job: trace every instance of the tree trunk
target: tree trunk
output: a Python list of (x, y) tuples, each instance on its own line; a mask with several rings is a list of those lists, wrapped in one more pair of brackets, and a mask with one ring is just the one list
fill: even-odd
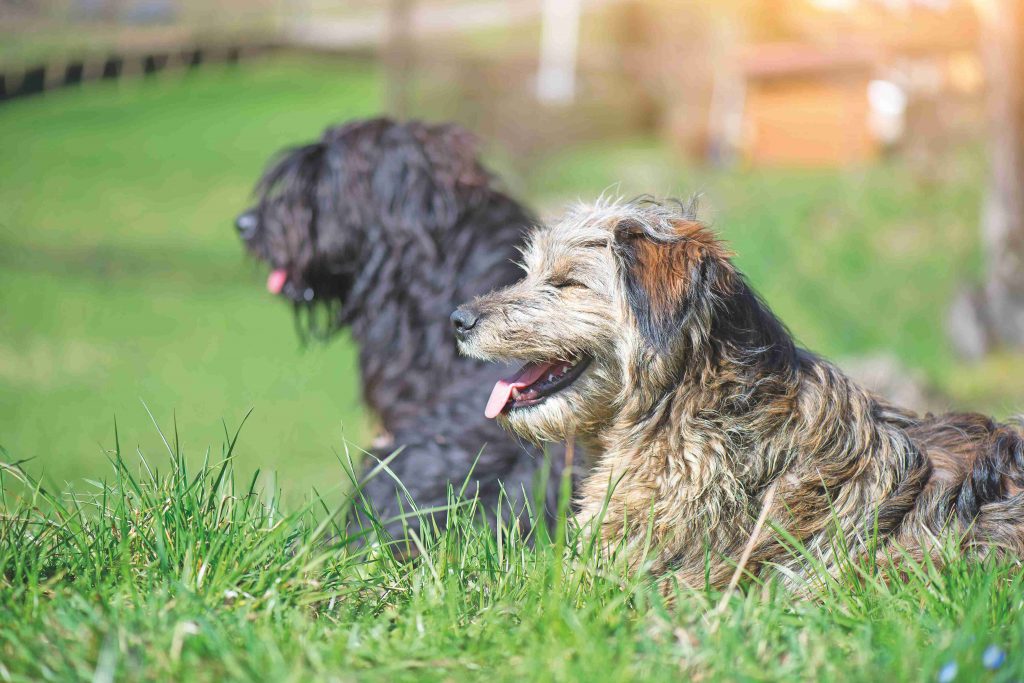
[(993, 14), (986, 17), (984, 47), (990, 81), (990, 101), (992, 125), (991, 174), (983, 221), (983, 238), (988, 260), (985, 293), (990, 321), (998, 341), (1017, 347), (1024, 347), (1024, 34), (1024, 0), (1002, 0), (995, 4)]
[(990, 121), (990, 174), (982, 219), (982, 238), (986, 260), (985, 280), (980, 291), (962, 293), (954, 306), (951, 318), (951, 330), (954, 343), (963, 355), (977, 357), (999, 345), (1024, 350), (1024, 0), (996, 0), (992, 3), (979, 6), (983, 28), (982, 49), (988, 77)]

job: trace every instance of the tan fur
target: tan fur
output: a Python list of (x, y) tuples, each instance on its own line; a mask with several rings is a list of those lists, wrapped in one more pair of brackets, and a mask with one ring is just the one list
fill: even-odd
[(571, 434), (585, 443), (594, 463), (579, 492), (578, 521), (594, 527), (610, 547), (624, 540), (632, 566), (647, 562), (654, 573), (670, 574), (689, 586), (725, 585), (746, 543), (770, 486), (777, 486), (768, 514), (769, 527), (754, 544), (748, 567), (754, 573), (773, 566), (797, 583), (808, 576), (806, 563), (793, 555), (772, 528), (783, 529), (801, 542), (833, 575), (840, 572), (842, 554), (899, 558), (896, 545), (913, 556), (936, 555), (936, 541), (951, 536), (966, 549), (984, 553), (994, 547), (1019, 554), (1024, 546), (1024, 442), (1020, 430), (979, 415), (920, 416), (895, 407), (857, 386), (833, 365), (795, 346), (787, 331), (751, 291), (722, 244), (691, 216), (650, 203), (611, 203), (574, 209), (558, 224), (536, 231), (524, 256), (526, 275), (521, 282), (471, 302), (480, 317), (472, 335), (461, 342), (462, 351), (481, 358), (535, 361), (592, 357), (591, 365), (575, 383), (536, 406), (515, 409), (500, 418), (507, 426), (531, 440), (560, 440)]

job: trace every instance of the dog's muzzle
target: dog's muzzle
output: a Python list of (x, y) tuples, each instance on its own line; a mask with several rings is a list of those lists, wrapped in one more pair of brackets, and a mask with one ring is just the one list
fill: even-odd
[(238, 216), (235, 221), (235, 227), (240, 237), (244, 240), (249, 241), (256, 233), (259, 223), (258, 217), (254, 211), (246, 211)]

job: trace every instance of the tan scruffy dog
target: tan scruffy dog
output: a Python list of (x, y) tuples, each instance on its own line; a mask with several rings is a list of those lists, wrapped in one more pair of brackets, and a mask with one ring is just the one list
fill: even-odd
[[(578, 207), (555, 226), (536, 230), (524, 255), (526, 275), (520, 282), (476, 299), (452, 315), (462, 352), (479, 358), (526, 361), (521, 372), (495, 386), (485, 412), (531, 441), (581, 439), (594, 457), (593, 470), (580, 489), (579, 521), (597, 525), (609, 546), (623, 541), (634, 567), (646, 555), (655, 573), (670, 573), (690, 586), (726, 584), (744, 548), (751, 552), (745, 568), (754, 573), (771, 564), (799, 583), (809, 570), (784, 543), (782, 529), (805, 546), (834, 575), (845, 557), (875, 553), (880, 559), (935, 554), (938, 539), (955, 538), (964, 550), (1021, 552), (1024, 541), (1024, 441), (1020, 430), (973, 413), (922, 417), (892, 406), (856, 385), (832, 364), (796, 346), (787, 330), (749, 286), (720, 240), (688, 212), (645, 201)], [(764, 532), (753, 534), (757, 516), (768, 515)]]

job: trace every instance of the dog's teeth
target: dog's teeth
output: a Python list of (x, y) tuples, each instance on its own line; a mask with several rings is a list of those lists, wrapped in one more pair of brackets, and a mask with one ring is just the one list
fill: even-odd
[(553, 373), (549, 373), (547, 377), (547, 381), (551, 382), (557, 379), (555, 374)]
[(518, 388), (512, 388), (511, 392), (510, 394), (512, 399), (518, 399), (520, 396), (520, 392)]

